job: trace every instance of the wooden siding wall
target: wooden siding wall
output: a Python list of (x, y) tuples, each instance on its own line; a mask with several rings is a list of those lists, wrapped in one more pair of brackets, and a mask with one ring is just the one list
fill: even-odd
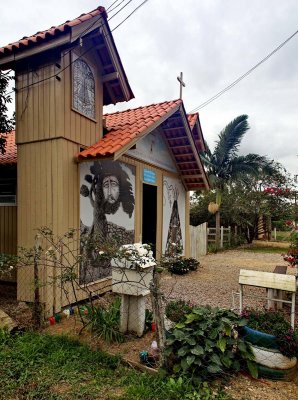
[[(18, 208), (17, 215), (18, 221), (17, 244), (22, 247), (31, 248), (34, 244), (36, 229), (46, 226), (52, 229), (55, 235), (64, 234), (69, 228), (79, 228), (79, 168), (74, 159), (82, 146), (90, 146), (102, 137), (102, 122), (103, 94), (100, 64), (94, 53), (90, 52), (83, 57), (91, 67), (94, 73), (96, 89), (96, 117), (95, 121), (85, 117), (72, 109), (72, 54), (66, 50), (66, 54), (44, 57), (41, 65), (39, 60), (35, 59), (16, 71), (16, 126), (18, 150)], [(46, 313), (50, 315), (61, 307), (63, 301), (61, 291), (53, 285), (48, 284), (41, 287), (41, 301), (45, 303)], [(33, 301), (33, 268), (23, 268), (18, 270), (18, 300)], [(52, 268), (43, 266), (40, 270), (40, 279), (44, 282), (48, 282), (55, 272)], [(79, 56), (86, 52), (85, 46), (76, 51)], [(54, 76), (58, 74), (59, 80)]]
[[(100, 139), (102, 134), (102, 119), (103, 97), (102, 81), (97, 59), (94, 59), (94, 55), (90, 52), (83, 57), (91, 66), (96, 73), (94, 77), (96, 85), (96, 121), (89, 119), (72, 109), (72, 89), (71, 84), (72, 64), (72, 56), (70, 52), (66, 52), (66, 54), (53, 61), (42, 66), (33, 71), (31, 65), (26, 69), (16, 72), (16, 86), (17, 90), (16, 103), (16, 117), (17, 135), (16, 140), (18, 144), (63, 137), (68, 139), (83, 146), (90, 146)], [(86, 51), (84, 47), (78, 53)], [(54, 77), (58, 74), (60, 81)], [(61, 68), (56, 67), (58, 62)], [(59, 74), (59, 70), (64, 71)]]
[[(74, 160), (74, 156), (79, 150), (79, 146), (63, 139), (52, 140), (21, 145), (18, 148), (18, 237), (18, 244), (24, 247), (31, 248), (34, 244), (34, 237), (37, 229), (46, 226), (52, 229), (55, 235), (62, 235), (70, 228), (79, 228), (79, 166)], [(18, 270), (18, 300), (32, 301), (33, 297), (32, 285), (33, 281), (33, 271), (28, 268)], [(47, 285), (41, 288), (42, 301), (46, 303), (48, 311), (52, 312), (54, 293), (54, 285)], [(41, 274), (46, 282), (54, 273), (53, 268), (44, 268)]]
[(0, 253), (15, 254), (17, 253), (17, 206), (0, 206)]
[[(1, 206), (0, 209), (0, 253), (17, 254), (17, 206)], [(16, 273), (12, 274), (1, 276), (1, 280), (5, 281), (9, 281), (16, 282)]]

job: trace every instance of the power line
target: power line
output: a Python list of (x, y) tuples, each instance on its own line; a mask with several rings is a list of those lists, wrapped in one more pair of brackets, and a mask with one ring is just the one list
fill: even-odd
[(111, 4), (111, 6), (106, 10), (111, 12), (113, 11), (121, 5), (125, 0), (120, 1), (120, 3), (111, 9), (110, 9), (113, 5), (119, 1), (120, 0), (117, 0)]
[(141, 4), (134, 9), (129, 15), (114, 28), (113, 27), (112, 32), (116, 30), (119, 27), (132, 15), (140, 8), (148, 1), (150, 0), (144, 0)]
[(120, 0), (116, 0), (105, 10), (107, 11), (115, 4)]
[(119, 13), (128, 5), (134, 0), (129, 0), (124, 6), (119, 9), (121, 10), (119, 10), (111, 16), (108, 20), (109, 21), (113, 18)]
[(292, 39), (298, 32), (298, 30), (297, 30), (289, 37), (265, 57), (250, 69), (234, 81), (229, 85), (213, 96), (189, 112), (193, 113), (208, 105), (236, 85), (247, 76), (250, 74), (257, 68), (266, 61)]

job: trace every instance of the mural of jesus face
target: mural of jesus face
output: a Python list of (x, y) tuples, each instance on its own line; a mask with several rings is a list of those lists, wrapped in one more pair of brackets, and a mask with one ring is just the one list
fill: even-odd
[(103, 190), (103, 194), (106, 201), (111, 204), (115, 204), (118, 200), (120, 194), (119, 181), (116, 176), (112, 175), (110, 176), (106, 176), (103, 180), (102, 186)]

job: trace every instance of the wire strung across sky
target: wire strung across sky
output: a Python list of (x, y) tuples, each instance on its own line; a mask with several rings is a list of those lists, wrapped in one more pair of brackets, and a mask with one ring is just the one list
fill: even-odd
[[(61, 73), (70, 67), (74, 62), (74, 60), (68, 64), (68, 65), (61, 69), (56, 73), (48, 77), (41, 80), (37, 81), (18, 89), (18, 91), (21, 91), (50, 79), (58, 77)], [(128, 19), (140, 8), (149, 0), (145, 0), (140, 4), (126, 17), (114, 28), (110, 31), (113, 32), (119, 27)], [(80, 35), (77, 39), (79, 39), (99, 21), (102, 15), (98, 15), (100, 16), (88, 26)], [(130, 0), (114, 14), (109, 18), (108, 17), (108, 21), (109, 21), (120, 12), (130, 3), (134, 0)], [(78, 57), (77, 56), (76, 60), (81, 58), (87, 53), (93, 49), (93, 46), (89, 48), (83, 53)], [(66, 57), (71, 51), (73, 49), (70, 49), (70, 50), (63, 54), (62, 58)], [(9, 95), (15, 92), (16, 90), (14, 89), (10, 92), (6, 94)], [(104, 40), (107, 36), (108, 35), (103, 35)], [(118, 1), (119, 0), (116, 0), (110, 7)], [(104, 24), (102, 23), (99, 28), (103, 26)], [(121, 2), (119, 5), (123, 2), (121, 0)]]
[(250, 74), (257, 68), (266, 61), (292, 39), (298, 32), (298, 30), (297, 30), (289, 37), (265, 57), (250, 69), (234, 81), (229, 85), (213, 96), (190, 111), (190, 113), (193, 113), (203, 108), (218, 98), (236, 85), (247, 76)]

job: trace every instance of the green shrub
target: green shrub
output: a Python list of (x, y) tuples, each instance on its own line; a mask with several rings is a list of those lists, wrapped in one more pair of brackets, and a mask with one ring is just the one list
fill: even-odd
[(101, 305), (97, 306), (87, 306), (88, 314), (84, 316), (87, 320), (89, 326), (92, 332), (97, 336), (102, 338), (109, 343), (115, 342), (119, 343), (124, 341), (124, 335), (120, 332), (119, 328), (120, 318), (120, 314), (121, 298), (117, 298), (114, 303), (105, 308)]
[(188, 376), (195, 383), (199, 380), (203, 380), (212, 379), (226, 372), (236, 371), (237, 372), (242, 369), (248, 369), (253, 376), (257, 378), (257, 370), (253, 355), (249, 344), (245, 343), (238, 333), (238, 329), (246, 324), (247, 320), (228, 310), (206, 307), (194, 307), (192, 312), (186, 315), (183, 320), (176, 325), (166, 342), (166, 364), (170, 373)]
[(196, 259), (192, 258), (185, 258), (181, 256), (177, 256), (179, 257), (167, 258), (163, 260), (162, 259), (161, 266), (165, 268), (170, 272), (174, 274), (181, 275), (187, 274), (190, 271), (196, 271), (198, 268), (200, 264)]
[(188, 267), (190, 271), (197, 271), (198, 267), (199, 269), (200, 263), (200, 262), (194, 258), (184, 258), (184, 264)]
[(172, 301), (171, 301), (166, 305), (165, 312), (167, 318), (174, 322), (178, 323), (179, 322), (184, 318), (184, 316), (192, 311), (192, 307), (190, 303), (185, 301), (181, 299), (178, 300)]

